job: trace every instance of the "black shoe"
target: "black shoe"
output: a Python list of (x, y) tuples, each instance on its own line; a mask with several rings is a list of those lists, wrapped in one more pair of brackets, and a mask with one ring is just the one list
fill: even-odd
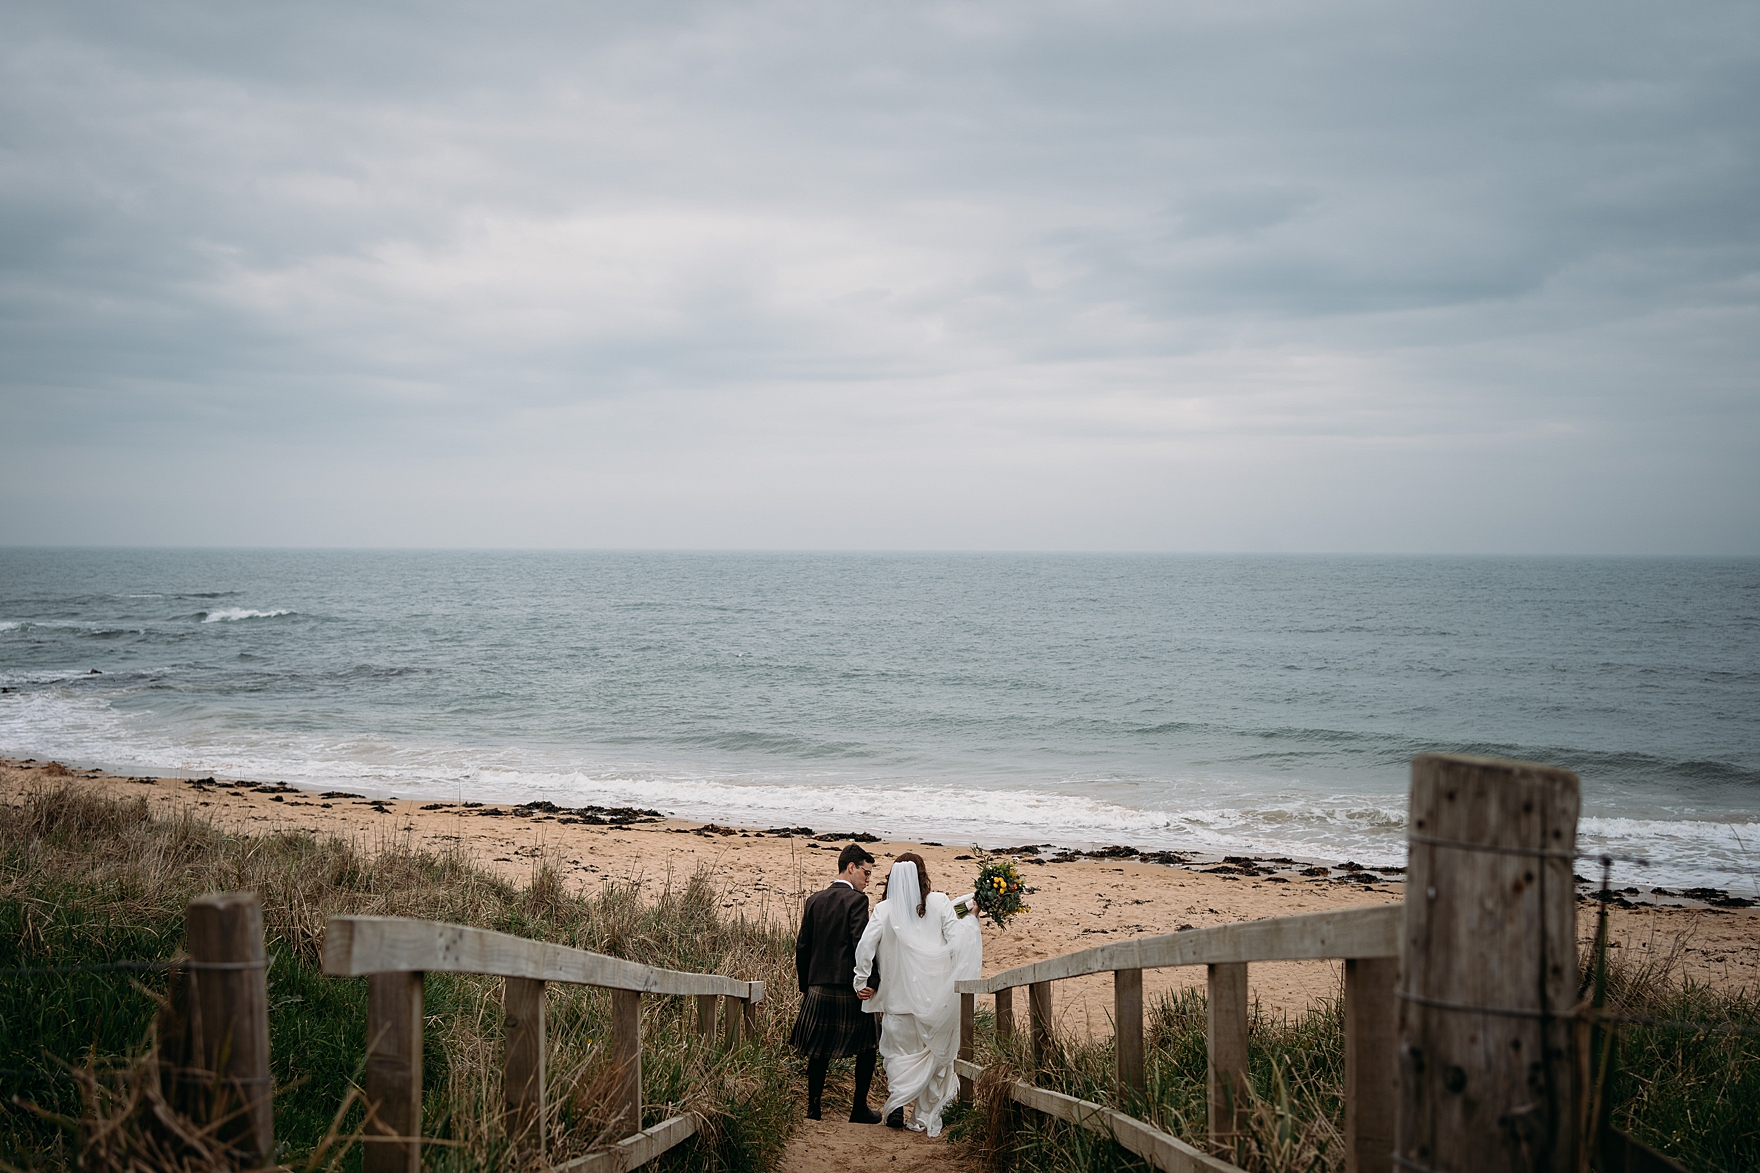
[(905, 1126), (903, 1107), (895, 1108), (886, 1119), (885, 1123), (889, 1128), (898, 1129), (903, 1129)]
[(853, 1108), (849, 1118), (850, 1123), (871, 1125), (880, 1123), (882, 1119), (880, 1113), (869, 1108), (864, 1105), (858, 1105)]
[(820, 1105), (815, 1104), (809, 1104), (806, 1113), (806, 1118), (810, 1120), (821, 1120), (821, 1115)]

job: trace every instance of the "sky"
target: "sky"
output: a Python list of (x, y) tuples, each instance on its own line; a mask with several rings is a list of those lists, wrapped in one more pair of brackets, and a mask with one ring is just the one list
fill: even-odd
[(1227, 2), (769, 3), (76, 4), (3, 0), (0, 20), (0, 544), (1760, 554), (1760, 6), (1753, 3)]

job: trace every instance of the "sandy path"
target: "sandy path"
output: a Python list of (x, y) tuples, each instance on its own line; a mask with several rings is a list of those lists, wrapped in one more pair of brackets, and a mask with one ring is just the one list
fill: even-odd
[(959, 1152), (945, 1137), (932, 1140), (919, 1133), (891, 1129), (881, 1125), (852, 1125), (842, 1120), (804, 1121), (791, 1139), (777, 1173), (825, 1173), (836, 1169), (880, 1173), (895, 1164), (914, 1170), (927, 1170), (933, 1173), (964, 1173), (973, 1167), (961, 1159)]

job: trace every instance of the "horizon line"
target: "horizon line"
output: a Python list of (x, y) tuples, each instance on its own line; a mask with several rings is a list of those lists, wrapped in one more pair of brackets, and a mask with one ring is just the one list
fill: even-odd
[(0, 543), (0, 552), (35, 551), (96, 552), (147, 551), (327, 553), (639, 554), (697, 555), (838, 556), (914, 556), (1179, 557), (1513, 559), (1692, 560), (1760, 561), (1760, 553), (1696, 552), (1478, 551), (1180, 549), (963, 548), (947, 547), (567, 546), (310, 545)]

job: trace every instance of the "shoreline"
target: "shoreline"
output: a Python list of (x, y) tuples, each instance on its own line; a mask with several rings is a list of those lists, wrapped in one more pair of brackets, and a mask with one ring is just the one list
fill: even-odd
[[(1278, 883), (1300, 878), (1400, 888), (1404, 882), (1405, 866), (1380, 866), (1322, 856), (1233, 855), (1197, 849), (1147, 848), (1082, 839), (1059, 842), (1016, 843), (999, 837), (991, 847), (975, 843), (959, 845), (985, 856), (1012, 856), (1027, 865), (1095, 860), (1127, 860), (1219, 874), (1266, 878)], [(398, 799), (394, 795), (379, 799), (351, 792), (339, 800), (369, 804), (414, 805), (425, 811), (448, 809), (489, 814), (498, 808), (515, 817), (565, 822), (578, 812), (636, 811), (637, 807), (562, 807), (550, 801)], [(1637, 887), (1628, 883), (1610, 890), (1610, 904), (1621, 909), (1642, 905), (1699, 910), (1708, 909), (1731, 910), (1760, 907), (1760, 901), (1707, 885), (1672, 889), (1656, 885)], [(154, 769), (150, 775), (128, 774), (118, 768), (90, 764), (70, 767), (61, 762), (0, 756), (0, 769), (56, 766), (82, 776), (151, 778), (164, 782), (213, 780), (199, 771)], [(939, 848), (948, 844), (906, 835), (873, 835), (863, 830), (825, 833), (810, 827), (757, 829), (755, 825), (730, 824), (727, 829), (761, 837), (783, 830), (805, 839), (894, 843)], [(1582, 869), (1596, 870), (1587, 853), (1575, 865), (1578, 896), (1593, 899), (1600, 884), (1596, 877), (1582, 874)], [(681, 825), (715, 827), (720, 824), (648, 809), (641, 814)], [(262, 783), (289, 791), (301, 789), (283, 781)]]
[[(726, 913), (772, 920), (792, 930), (802, 900), (834, 877), (836, 852), (854, 837), (805, 828), (750, 828), (678, 819), (647, 809), (370, 799), (347, 791), (294, 787), (283, 783), (170, 775), (124, 775), (27, 759), (0, 759), (0, 784), (10, 805), (29, 789), (62, 784), (92, 787), (118, 798), (143, 798), (156, 814), (191, 810), (230, 830), (252, 833), (298, 830), (350, 840), (370, 851), (394, 838), (421, 849), (460, 851), (491, 872), (514, 882), (529, 880), (538, 860), (548, 859), (578, 888), (615, 880), (655, 886), (705, 867), (716, 872)], [(1021, 863), (1033, 910), (1002, 929), (985, 924), (985, 974), (1101, 943), (1221, 923), (1404, 900), (1398, 876), (1289, 858), (1207, 857), (1195, 852), (1141, 852), (1125, 846), (1075, 853), (1029, 843), (998, 851), (864, 836), (864, 845), (881, 863), (912, 849), (926, 858), (933, 886), (955, 895), (967, 890), (983, 859), (1012, 856)], [(1614, 947), (1675, 959), (1676, 973), (1723, 989), (1760, 989), (1760, 909), (1707, 907), (1703, 902), (1632, 900), (1627, 892), (1608, 910)], [(1294, 1014), (1339, 992), (1340, 962), (1279, 962), (1252, 966), (1250, 991), (1270, 1012)], [(1061, 1028), (1078, 1034), (1109, 1035), (1112, 989), (1105, 974), (1058, 982), (1055, 1016)], [(1204, 982), (1201, 968), (1145, 972), (1147, 998)], [(1584, 941), (1594, 933), (1596, 903), (1579, 900), (1578, 934)]]

